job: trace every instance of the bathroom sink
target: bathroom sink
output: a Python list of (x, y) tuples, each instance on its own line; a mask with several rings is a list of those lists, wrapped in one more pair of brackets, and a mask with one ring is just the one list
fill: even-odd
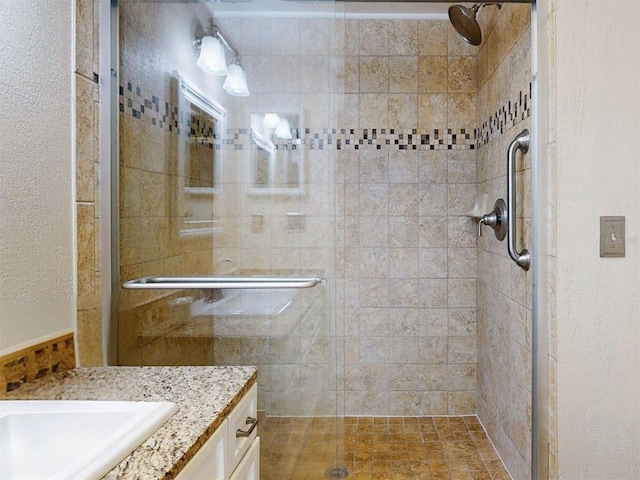
[(99, 479), (142, 443), (178, 410), (177, 404), (169, 402), (70, 401), (62, 400), (41, 401), (33, 400), (0, 401), (0, 479), (48, 479)]

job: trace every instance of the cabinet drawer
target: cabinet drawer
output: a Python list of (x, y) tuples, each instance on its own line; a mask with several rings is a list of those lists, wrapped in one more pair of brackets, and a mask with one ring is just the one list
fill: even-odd
[(260, 452), (259, 450), (260, 438), (256, 437), (245, 455), (240, 462), (238, 466), (231, 476), (229, 480), (259, 480), (260, 468)]
[(228, 461), (228, 432), (227, 419), (216, 430), (203, 446), (187, 464), (183, 470), (177, 475), (176, 480), (200, 480), (204, 479), (213, 480), (226, 480), (227, 476), (225, 471), (225, 467)]
[(257, 435), (257, 385), (254, 385), (234, 409), (228, 418), (229, 458), (229, 471), (233, 471), (239, 463), (244, 454), (249, 448)]

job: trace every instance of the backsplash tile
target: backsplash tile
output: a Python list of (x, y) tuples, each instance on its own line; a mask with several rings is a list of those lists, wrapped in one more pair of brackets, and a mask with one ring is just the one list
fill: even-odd
[(72, 333), (22, 349), (22, 350), (0, 357), (0, 396), (18, 388), (23, 384), (42, 378), (53, 373), (59, 373), (75, 368), (75, 359), (74, 338)]

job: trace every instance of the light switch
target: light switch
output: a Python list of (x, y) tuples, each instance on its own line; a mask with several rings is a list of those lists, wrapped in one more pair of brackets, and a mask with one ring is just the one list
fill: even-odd
[(600, 216), (600, 257), (625, 257), (625, 216)]

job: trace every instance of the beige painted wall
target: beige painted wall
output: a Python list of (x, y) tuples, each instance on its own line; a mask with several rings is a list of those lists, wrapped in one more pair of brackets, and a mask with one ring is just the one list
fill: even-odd
[[(555, 2), (557, 106), (555, 120), (555, 134), (557, 142), (557, 238), (558, 268), (557, 275), (558, 339), (558, 466), (560, 479), (634, 479), (640, 477), (640, 374), (640, 356), (639, 273), (640, 169), (637, 140), (640, 129), (640, 99), (637, 94), (640, 77), (640, 3), (635, 0), (564, 0)], [(599, 219), (601, 215), (626, 215), (627, 249), (625, 258), (599, 258)]]
[(1, 0), (0, 17), (3, 23), (0, 35), (3, 52), (0, 58), (0, 104), (3, 113), (0, 119), (0, 185), (0, 355), (74, 328), (75, 318), (74, 251), (74, 219), (72, 189), (72, 105), (73, 1), (35, 0), (20, 3), (19, 9), (11, 0)]

